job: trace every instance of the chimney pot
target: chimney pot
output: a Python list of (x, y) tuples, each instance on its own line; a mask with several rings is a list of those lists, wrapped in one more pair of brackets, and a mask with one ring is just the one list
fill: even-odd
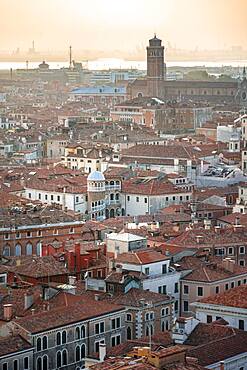
[(11, 319), (13, 315), (13, 305), (11, 304), (5, 304), (4, 306), (3, 304), (4, 318), (4, 319), (8, 321), (11, 320)]

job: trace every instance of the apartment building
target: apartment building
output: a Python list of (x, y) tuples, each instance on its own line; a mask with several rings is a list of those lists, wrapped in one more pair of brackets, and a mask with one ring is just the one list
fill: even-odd
[[(34, 369), (39, 370), (56, 369), (62, 367), (68, 370), (79, 368), (84, 366), (85, 362), (85, 357), (94, 355), (99, 353), (100, 345), (105, 344), (106, 348), (114, 347), (118, 344), (122, 343), (126, 341), (124, 324), (125, 318), (125, 308), (118, 305), (110, 304), (106, 302), (95, 301), (87, 299), (86, 304), (78, 303), (44, 312), (39, 313), (32, 315), (27, 318), (19, 318), (12, 321), (11, 326), (14, 332), (18, 332), (30, 345), (34, 347), (33, 357)], [(73, 296), (67, 298), (73, 300)]]
[(116, 263), (121, 265), (123, 270), (132, 271), (136, 272), (141, 280), (141, 285), (143, 289), (162, 294), (174, 296), (174, 313), (178, 315), (180, 294), (179, 288), (180, 272), (177, 272), (170, 264), (170, 258), (152, 249), (143, 249), (130, 252), (119, 254), (116, 259)]
[(181, 304), (180, 311), (182, 315), (187, 313), (193, 311), (193, 306), (189, 306), (192, 303), (213, 295), (222, 293), (242, 284), (246, 284), (247, 278), (247, 271), (246, 267), (239, 266), (235, 262), (228, 258), (220, 259), (211, 258), (207, 259), (191, 256), (182, 258), (182, 260), (177, 263), (176, 266), (181, 273), (180, 288), (180, 300)]
[(195, 311), (196, 317), (201, 322), (208, 323), (216, 320), (221, 319), (225, 320), (230, 326), (235, 328), (247, 331), (247, 320), (246, 297), (247, 287), (246, 283), (246, 279), (242, 280), (240, 279), (237, 286), (235, 288), (228, 290), (216, 295), (214, 295), (204, 298), (197, 302), (192, 303), (191, 305)]

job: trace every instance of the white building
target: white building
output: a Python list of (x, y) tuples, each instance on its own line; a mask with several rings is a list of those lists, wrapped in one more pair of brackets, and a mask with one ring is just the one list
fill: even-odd
[(237, 287), (224, 292), (224, 293), (209, 297), (199, 302), (192, 303), (192, 305), (195, 309), (196, 314), (196, 318), (201, 322), (208, 323), (216, 320), (221, 318), (228, 322), (230, 326), (239, 329), (247, 331), (247, 285), (242, 285)]
[(108, 234), (106, 239), (107, 251), (109, 253), (113, 253), (116, 258), (118, 254), (126, 253), (134, 250), (141, 249), (145, 248), (147, 245), (147, 239), (143, 237), (129, 233), (110, 233), (112, 234)]
[(180, 272), (178, 272), (170, 266), (170, 258), (154, 250), (150, 249), (144, 249), (139, 251), (124, 253), (117, 256), (116, 262), (121, 264), (123, 270), (135, 271), (140, 273), (141, 277), (143, 273), (142, 285), (143, 289), (162, 294), (170, 295), (170, 296), (174, 297), (175, 302), (174, 309), (177, 314), (179, 307), (179, 288)]

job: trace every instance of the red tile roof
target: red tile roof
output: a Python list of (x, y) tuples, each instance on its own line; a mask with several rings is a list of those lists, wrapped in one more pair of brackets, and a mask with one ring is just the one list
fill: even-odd
[(23, 256), (20, 258), (16, 257), (11, 259), (9, 265), (9, 270), (16, 274), (23, 276), (27, 276), (37, 278), (45, 277), (49, 276), (66, 275), (68, 274), (68, 270), (64, 267), (62, 263), (58, 262), (53, 256), (45, 256), (41, 257), (33, 256)]
[(240, 308), (247, 309), (247, 285), (242, 285), (237, 287), (236, 287), (224, 292), (224, 293), (219, 294), (208, 297), (201, 300), (200, 301), (200, 302), (210, 304), (222, 306), (226, 306)]
[(116, 260), (119, 263), (126, 263), (130, 264), (143, 265), (158, 262), (164, 261), (169, 259), (170, 258), (161, 254), (161, 253), (151, 249), (144, 249), (146, 250), (141, 250), (134, 252), (130, 252), (119, 254)]
[(247, 274), (247, 268), (239, 265), (233, 262), (228, 262), (232, 264), (230, 268), (227, 264), (227, 261), (216, 257), (208, 257), (206, 261), (204, 257), (202, 259), (197, 256), (190, 256), (184, 257), (179, 261), (179, 270), (193, 270), (187, 274), (183, 278), (183, 280), (195, 281), (210, 282), (226, 279), (230, 277), (243, 275), (246, 276)]
[(166, 180), (167, 179), (158, 178), (152, 179), (154, 178), (147, 178), (141, 179), (143, 178), (135, 178), (130, 179), (126, 180), (123, 180), (122, 185), (122, 192), (127, 194), (131, 194), (154, 195), (161, 195), (183, 193), (190, 193), (190, 191), (176, 187), (171, 183)]
[(97, 305), (94, 300), (88, 298), (84, 303), (76, 303), (70, 306), (70, 310), (67, 306), (61, 307), (48, 311), (29, 316), (27, 321), (27, 317), (14, 320), (14, 323), (23, 328), (27, 331), (33, 334), (61, 327), (82, 321), (87, 320), (98, 317), (110, 313), (119, 312), (125, 309), (124, 307), (103, 301), (97, 301)]
[(247, 352), (247, 332), (242, 330), (235, 329), (224, 325), (219, 325), (215, 323), (207, 324), (199, 323), (195, 329), (194, 329), (185, 343), (186, 345), (193, 346), (192, 348), (188, 349), (187, 354), (188, 355), (199, 359), (199, 364), (203, 366), (207, 366)]
[(144, 290), (135, 288), (131, 288), (127, 293), (123, 293), (113, 297), (111, 300), (113, 303), (122, 305), (126, 306), (141, 307), (143, 306), (142, 300), (147, 303), (149, 302), (156, 303), (168, 303), (171, 301), (171, 297), (167, 295), (157, 293)]
[(172, 244), (180, 246), (202, 248), (215, 246), (214, 247), (222, 246), (223, 247), (227, 245), (241, 245), (241, 243), (247, 243), (247, 233), (245, 229), (237, 230), (235, 227), (227, 228), (216, 229), (212, 227), (210, 230), (206, 230), (202, 228), (190, 229), (179, 236), (168, 242)]
[(26, 350), (32, 349), (32, 345), (25, 340), (19, 335), (15, 336), (11, 336), (0, 338), (0, 358), (3, 356), (10, 355), (14, 353)]

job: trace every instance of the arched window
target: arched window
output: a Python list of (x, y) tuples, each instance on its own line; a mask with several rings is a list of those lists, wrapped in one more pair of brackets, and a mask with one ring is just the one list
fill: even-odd
[(37, 370), (42, 370), (42, 364), (41, 357), (38, 357), (37, 360), (37, 367), (36, 365)]
[(16, 244), (15, 249), (15, 256), (21, 256), (21, 245), (20, 244)]
[(127, 340), (131, 340), (132, 338), (132, 334), (131, 329), (129, 326), (127, 329)]
[(59, 350), (56, 355), (56, 364), (57, 368), (61, 367), (62, 365), (62, 358), (61, 353)]
[(119, 193), (116, 193), (115, 198), (117, 200), (119, 200)]
[(81, 359), (84, 359), (86, 355), (86, 349), (85, 344), (82, 344), (81, 349)]
[(41, 256), (41, 251), (42, 253), (41, 246), (42, 246), (41, 242), (38, 242), (36, 245), (36, 254), (37, 256)]
[(67, 350), (63, 350), (62, 355), (62, 365), (67, 365)]
[(166, 321), (166, 329), (168, 332), (169, 328), (169, 323), (170, 322)]
[(31, 243), (27, 243), (26, 248), (26, 255), (32, 255), (32, 248), (33, 250), (32, 245)]
[(45, 336), (42, 338), (42, 342), (43, 350), (44, 350), (48, 348), (48, 340), (47, 336)]
[(83, 325), (81, 328), (81, 338), (85, 338), (86, 334), (85, 326)]
[(19, 368), (19, 364), (18, 360), (14, 360), (13, 365), (13, 370), (18, 370)]
[(37, 347), (37, 351), (41, 351), (41, 338), (37, 338), (36, 347)]
[(110, 185), (113, 186), (114, 186), (114, 181), (110, 181)]
[(63, 331), (62, 334), (62, 344), (65, 344), (67, 341), (67, 335), (66, 331)]
[(132, 321), (132, 315), (128, 313), (126, 316), (126, 321)]
[(78, 346), (76, 347), (75, 356), (75, 360), (76, 362), (80, 361), (80, 346)]
[(56, 343), (57, 345), (61, 345), (61, 334), (59, 331), (56, 336)]
[(46, 355), (44, 356), (43, 357), (43, 369), (41, 370), (48, 370), (48, 356)]
[(165, 316), (165, 310), (164, 307), (161, 311), (161, 316)]
[(76, 327), (75, 334), (75, 339), (80, 339), (80, 328), (78, 327)]
[(162, 321), (161, 330), (163, 333), (165, 330), (165, 321)]
[(10, 247), (9, 246), (5, 246), (3, 250), (3, 256), (10, 256)]

